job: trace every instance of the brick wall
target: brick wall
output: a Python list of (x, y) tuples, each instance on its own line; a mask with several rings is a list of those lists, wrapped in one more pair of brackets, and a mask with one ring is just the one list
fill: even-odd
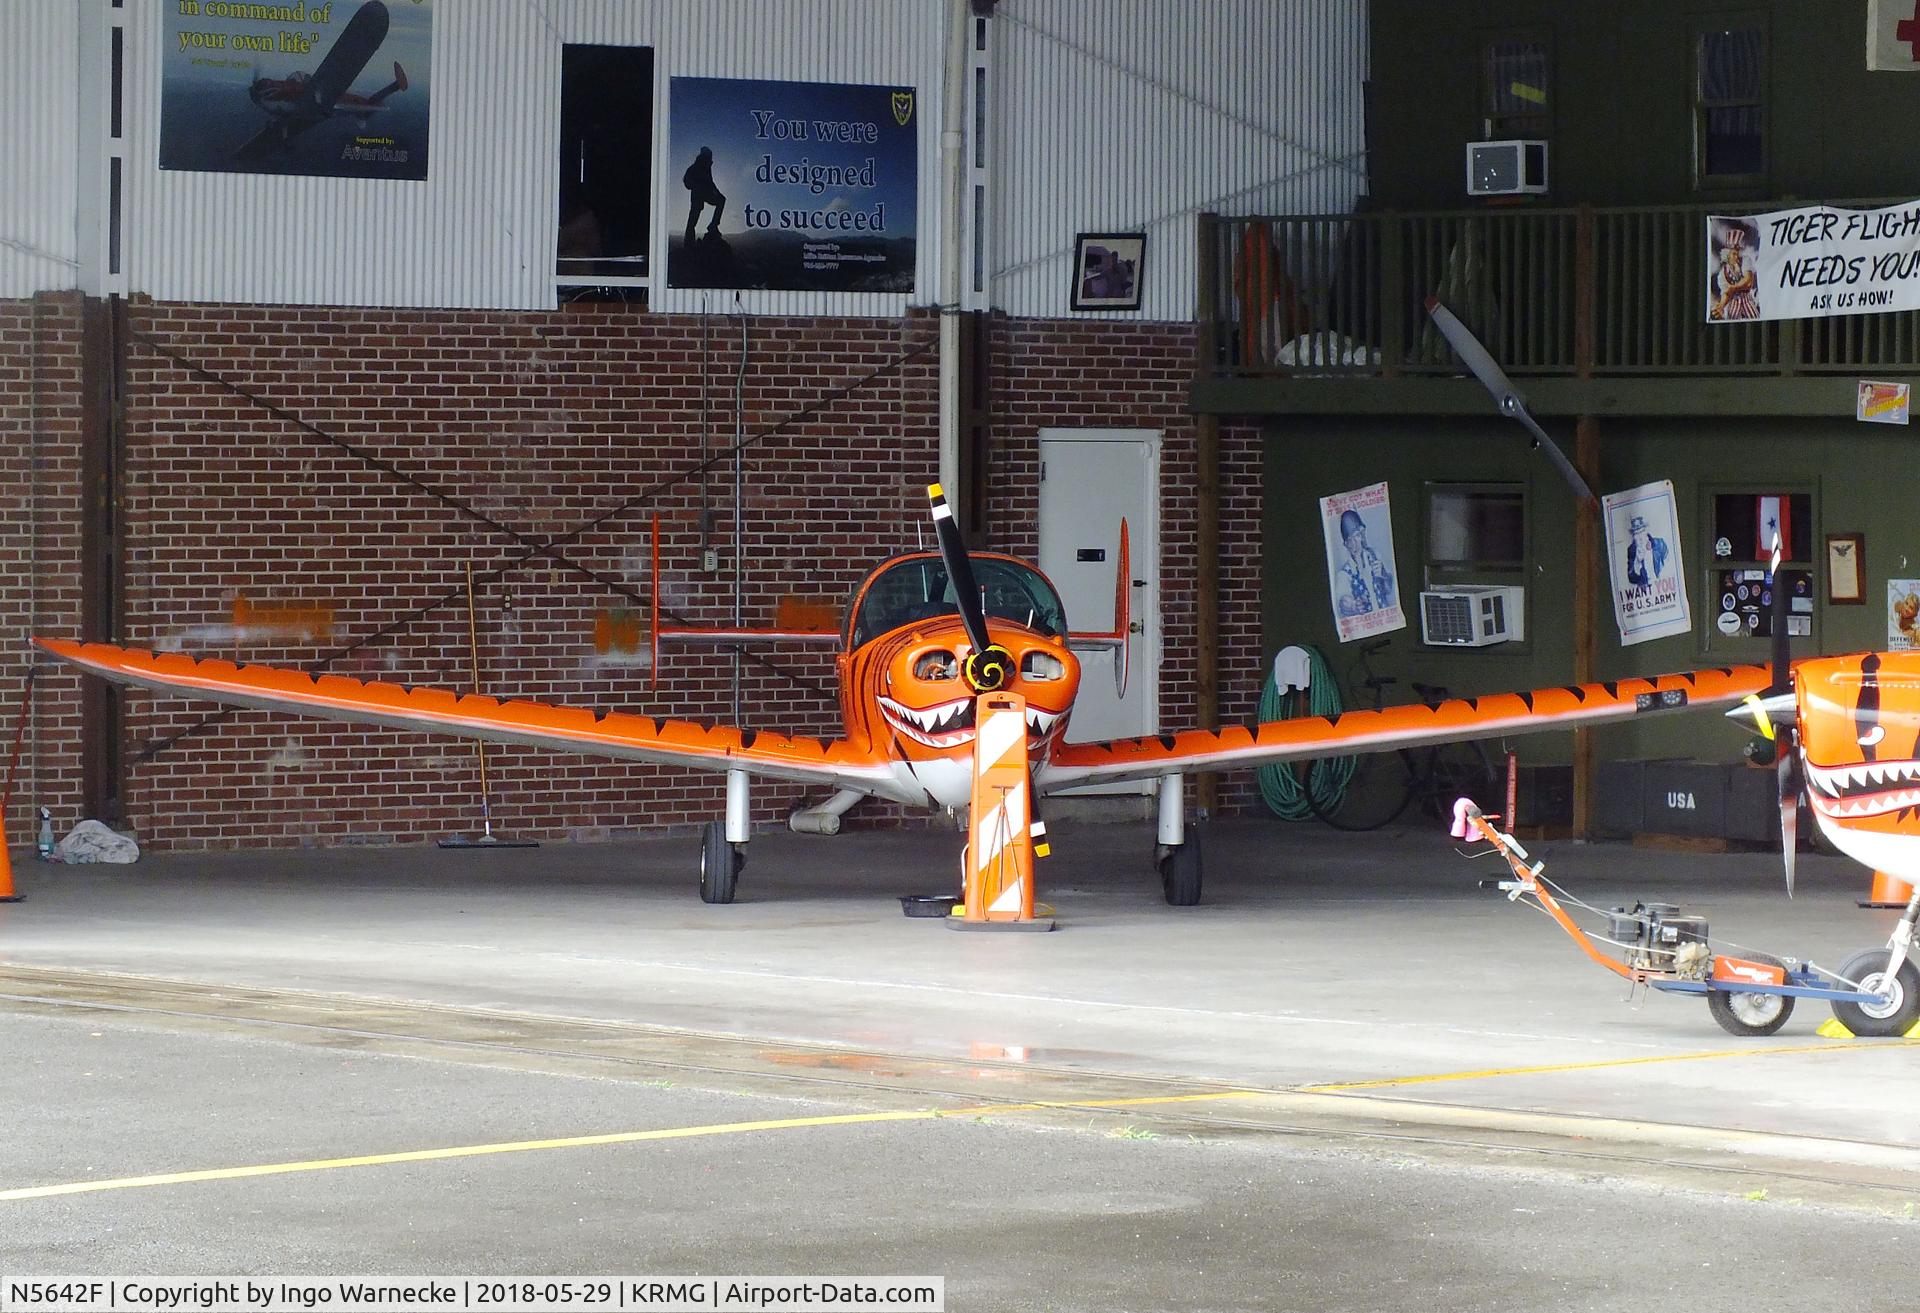
[[(1164, 661), (1159, 689), (1162, 727), (1183, 728), (1198, 725), (1196, 639), (1197, 435), (1193, 416), (1187, 411), (1187, 392), (1197, 347), (1193, 328), (1179, 324), (1102, 321), (1015, 320), (1002, 317), (993, 321), (992, 486), (995, 493), (988, 526), (994, 547), (1029, 556), (1037, 553), (1038, 440), (1042, 428), (1142, 427), (1163, 429), (1161, 472), (1160, 581)], [(1221, 424), (1219, 711), (1222, 724), (1254, 721), (1262, 683), (1260, 617), (1261, 438), (1258, 426)], [(1225, 811), (1244, 809), (1254, 798), (1251, 774), (1239, 771), (1220, 777), (1220, 806)]]
[[(32, 632), (71, 633), (79, 626), (79, 549), (81, 300), (78, 294), (56, 294), (28, 300), (0, 300), (0, 774), (13, 747), (24, 674), (32, 653), (26, 642)], [(79, 678), (51, 664), (41, 670), (5, 831), (8, 842), (31, 843), (37, 806), (46, 806), (68, 827), (80, 816)]]
[[(719, 574), (699, 571), (701, 480), (676, 477), (734, 435), (739, 322), (589, 305), (531, 314), (134, 303), (127, 352), (127, 642), (246, 660), (302, 665), (356, 643), (328, 668), (355, 676), (464, 688), (469, 682), (464, 567), (476, 568), (483, 678), (489, 693), (669, 715), (732, 719), (733, 658), (693, 647), (670, 651), (657, 694), (642, 667), (595, 652), (595, 616), (648, 595), (647, 517), (662, 514), (664, 604), (696, 623), (730, 620), (733, 503), (731, 467), (716, 468), (706, 490)], [(820, 402), (822, 407), (748, 453), (745, 484), (746, 623), (767, 623), (781, 595), (841, 603), (874, 560), (924, 541), (924, 487), (937, 469), (937, 321), (919, 312), (898, 320), (752, 319), (740, 421), (749, 436)], [(478, 828), (478, 781), (473, 744), (132, 693), (129, 697), (128, 817), (146, 842), (163, 847), (425, 842)], [(1194, 724), (1194, 427), (1184, 408), (1194, 342), (1180, 326), (1001, 320), (995, 322), (992, 546), (1033, 553), (1037, 430), (1052, 425), (1164, 428), (1161, 580), (1168, 660), (1161, 684), (1164, 723)], [(718, 817), (724, 792), (717, 776), (524, 749), (488, 747), (496, 829), (520, 837), (592, 839)], [(1258, 431), (1223, 427), (1222, 718), (1250, 719), (1258, 688)], [(830, 656), (820, 651), (771, 649), (741, 673), (747, 723), (808, 733), (837, 731)], [(236, 597), (257, 608), (329, 609), (332, 632), (312, 639), (234, 627)], [(77, 365), (77, 300), (42, 305), (43, 382)], [(42, 433), (63, 435), (66, 532), (72, 537), (78, 420), (69, 375), (55, 407), (42, 405)], [(561, 534), (652, 490), (646, 504), (602, 523), (561, 548), (572, 564), (528, 559), (508, 529), (538, 540)], [(77, 749), (70, 712), (50, 705), (49, 781), (71, 799)], [(48, 630), (73, 632), (72, 541), (64, 565), (39, 571)], [(19, 430), (25, 405), (10, 350), (0, 377), (0, 423)], [(798, 785), (760, 784), (755, 818), (776, 822), (803, 793)], [(303, 431), (294, 416), (411, 476), (411, 485)], [(0, 626), (24, 626), (25, 589), (0, 587)], [(17, 497), (0, 501), (0, 552), (17, 553)], [(895, 810), (869, 802), (855, 815), (897, 821)], [(1241, 777), (1228, 776), (1227, 800), (1245, 801)], [(1087, 359), (1115, 362), (1103, 377), (1084, 370)], [(435, 493), (470, 506), (496, 524), (462, 513)]]

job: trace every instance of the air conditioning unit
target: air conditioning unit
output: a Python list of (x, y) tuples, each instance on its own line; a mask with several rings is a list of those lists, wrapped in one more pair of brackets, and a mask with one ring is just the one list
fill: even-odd
[(1524, 194), (1545, 194), (1548, 190), (1548, 144), (1540, 139), (1469, 142), (1466, 147), (1466, 169), (1467, 191), (1470, 196), (1490, 196)]
[(1423, 643), (1440, 646), (1479, 647), (1524, 639), (1525, 587), (1504, 585), (1464, 585), (1450, 589), (1423, 591), (1419, 594)]

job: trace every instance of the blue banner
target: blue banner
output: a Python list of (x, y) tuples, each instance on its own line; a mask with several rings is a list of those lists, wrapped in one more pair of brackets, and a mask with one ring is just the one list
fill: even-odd
[(238, 3), (231, 0), (164, 0), (159, 167), (166, 169), (419, 180), (427, 177), (432, 10), (430, 0), (302, 0), (291, 3)]
[(670, 91), (670, 175), (679, 175), (662, 208), (668, 244), (669, 287), (912, 293), (915, 287), (918, 177), (916, 95), (911, 87), (676, 77)]

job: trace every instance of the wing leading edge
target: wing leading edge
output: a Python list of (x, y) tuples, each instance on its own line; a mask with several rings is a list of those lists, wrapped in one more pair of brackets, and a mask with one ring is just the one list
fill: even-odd
[(93, 644), (35, 638), (36, 644), (59, 658), (115, 682), (241, 706), (631, 760), (715, 770), (742, 770), (757, 775), (893, 796), (891, 770), (842, 740), (829, 741), (582, 708), (492, 698), (271, 667)]
[(1770, 673), (1764, 666), (1742, 666), (1449, 700), (1430, 706), (1418, 704), (1229, 728), (1098, 742), (1063, 744), (1054, 751), (1040, 788), (1044, 793), (1085, 785), (1145, 779), (1180, 772), (1245, 768), (1296, 760), (1394, 750), (1434, 743), (1571, 728), (1646, 715), (1733, 704), (1770, 686)]

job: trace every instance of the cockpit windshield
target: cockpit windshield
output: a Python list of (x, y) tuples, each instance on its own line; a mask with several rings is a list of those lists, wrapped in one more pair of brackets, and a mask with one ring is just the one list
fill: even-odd
[[(944, 563), (940, 559), (922, 557), (905, 559), (883, 569), (868, 585), (849, 635), (849, 647), (857, 647), (886, 632), (916, 620), (958, 614)], [(1038, 570), (1017, 561), (976, 556), (970, 562), (983, 596), (983, 608), (988, 617), (1017, 622), (1050, 637), (1065, 633), (1064, 611), (1057, 595)]]

